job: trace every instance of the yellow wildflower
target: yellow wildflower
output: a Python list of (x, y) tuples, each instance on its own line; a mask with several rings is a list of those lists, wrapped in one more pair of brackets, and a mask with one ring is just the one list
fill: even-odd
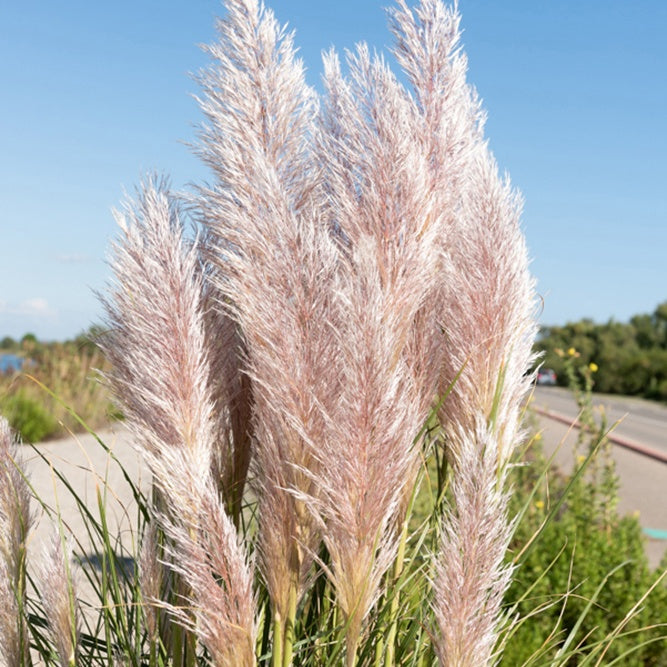
[(591, 372), (594, 373), (598, 371), (598, 366), (596, 363), (592, 362), (590, 362), (588, 367)]
[(540, 510), (544, 508), (544, 502), (541, 500), (539, 500), (535, 502), (535, 507)]
[(578, 455), (577, 458), (577, 464), (580, 465), (586, 460), (586, 456), (582, 455)]
[(540, 432), (536, 433), (535, 433), (534, 437), (534, 441), (540, 441), (542, 438), (542, 433)]
[(576, 350), (574, 347), (570, 347), (567, 352), (569, 356), (575, 356), (576, 354)]

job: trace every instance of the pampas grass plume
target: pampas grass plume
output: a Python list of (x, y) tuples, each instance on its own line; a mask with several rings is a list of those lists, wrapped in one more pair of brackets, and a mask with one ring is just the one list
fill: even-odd
[(17, 667), (23, 663), (28, 653), (28, 638), (25, 617), (25, 574), (26, 540), (32, 524), (29, 488), (21, 472), (17, 443), (6, 419), (0, 415), (0, 638), (0, 663), (10, 667)]

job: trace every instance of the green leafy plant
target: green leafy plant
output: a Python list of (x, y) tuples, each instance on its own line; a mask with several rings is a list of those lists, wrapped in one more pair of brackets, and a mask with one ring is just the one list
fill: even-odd
[[(532, 442), (530, 464), (517, 466), (514, 475), (513, 511), (522, 517), (514, 534), (512, 547), (521, 563), (507, 597), (508, 601), (519, 600), (516, 609), (531, 621), (519, 624), (505, 648), (502, 665), (540, 664), (557, 649), (563, 664), (593, 664), (660, 665), (667, 661), (667, 645), (664, 622), (667, 617), (667, 588), (664, 583), (664, 568), (651, 572), (644, 549), (644, 539), (638, 519), (633, 516), (620, 517), (616, 510), (619, 484), (611, 454), (604, 415), (596, 420), (592, 390), (598, 368), (594, 361), (584, 365), (577, 349), (572, 347), (559, 351), (564, 373), (578, 405), (580, 428), (573, 452), (574, 466), (570, 475), (563, 475), (543, 457), (540, 437)], [(522, 550), (538, 531), (540, 540), (525, 558)], [(650, 598), (636, 609), (635, 604), (650, 590)]]
[(58, 423), (51, 413), (46, 409), (42, 403), (30, 397), (23, 390), (16, 393), (6, 396), (0, 400), (0, 411), (8, 420), (11, 426), (21, 437), (25, 442), (38, 442), (52, 435), (58, 431)]
[(667, 303), (662, 303), (650, 314), (635, 315), (626, 323), (611, 321), (599, 324), (587, 319), (561, 326), (544, 327), (541, 331), (535, 347), (543, 353), (545, 365), (556, 370), (563, 384), (568, 384), (565, 375), (565, 358), (558, 355), (558, 350), (574, 347), (581, 356), (582, 363), (596, 362), (600, 367), (596, 382), (596, 388), (599, 392), (638, 396), (663, 401), (667, 401)]

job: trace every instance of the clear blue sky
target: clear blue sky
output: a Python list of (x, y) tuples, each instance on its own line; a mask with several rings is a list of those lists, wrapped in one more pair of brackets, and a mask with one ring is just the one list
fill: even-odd
[[(37, 0), (29, 3), (1, 3), (0, 24), (0, 335), (20, 336), (30, 330), (46, 340), (72, 336), (99, 320), (102, 312), (91, 290), (103, 288), (109, 274), (104, 258), (115, 227), (110, 211), (150, 169), (168, 173), (177, 188), (207, 176), (184, 143), (191, 139), (200, 115), (190, 95), (198, 90), (188, 75), (206, 62), (196, 45), (214, 39), (213, 17), (223, 12), (217, 0), (119, 0), (112, 3), (69, 0), (59, 3)], [(525, 0), (460, 0), (470, 79), (482, 97), (489, 116), (487, 133), (499, 161), (525, 196), (524, 226), (540, 291), (545, 301), (541, 322), (549, 325), (588, 316), (598, 321), (651, 311), (667, 297), (667, 3), (663, 0), (560, 0), (556, 2)], [(295, 28), (311, 84), (319, 84), (320, 51), (333, 44), (342, 49), (362, 40), (384, 50), (390, 43), (383, 9), (391, 0), (276, 0), (271, 4), (280, 19)]]

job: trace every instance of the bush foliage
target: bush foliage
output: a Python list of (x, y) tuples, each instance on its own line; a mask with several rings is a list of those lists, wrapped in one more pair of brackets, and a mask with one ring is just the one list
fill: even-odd
[(27, 396), (25, 390), (20, 390), (15, 393), (10, 394), (0, 400), (0, 413), (4, 415), (12, 427), (20, 436), (24, 442), (39, 442), (52, 435), (58, 431), (58, 423), (51, 413), (44, 407), (43, 403)]
[[(667, 617), (667, 586), (659, 584), (633, 617), (626, 619), (628, 613), (656, 581), (659, 574), (650, 569), (644, 550), (644, 538), (638, 518), (631, 516), (619, 517), (613, 509), (614, 496), (605, 497), (599, 483), (587, 480), (585, 475), (574, 479), (577, 469), (569, 476), (551, 475), (548, 482), (538, 474), (545, 461), (539, 455), (530, 466), (521, 467), (517, 473), (513, 507), (518, 510), (524, 500), (531, 498), (530, 506), (516, 530), (512, 547), (519, 554), (539, 529), (556, 501), (564, 497), (564, 502), (542, 531), (538, 543), (521, 563), (507, 597), (508, 604), (522, 595), (527, 594), (517, 607), (522, 617), (532, 613), (531, 618), (519, 626), (505, 650), (502, 664), (508, 666), (528, 664), (534, 656), (544, 656), (570, 638), (573, 646), (591, 646), (613, 635), (615, 628), (623, 628), (606, 651), (604, 665), (618, 658), (622, 666), (667, 665), (667, 642), (663, 625)], [(579, 664), (587, 652), (583, 649), (582, 654), (567, 664)]]
[[(636, 667), (667, 664), (667, 643), (664, 625), (667, 618), (667, 585), (659, 581), (666, 568), (651, 571), (644, 549), (645, 539), (637, 516), (619, 516), (616, 510), (619, 485), (604, 416), (594, 410), (592, 393), (593, 377), (601, 369), (582, 366), (576, 350), (570, 348), (571, 354), (562, 354), (563, 373), (578, 405), (580, 422), (587, 428), (579, 430), (573, 453), (573, 471), (567, 475), (562, 474), (544, 457), (540, 433), (533, 438), (527, 465), (519, 464), (514, 472), (515, 491), (512, 500), (513, 513), (522, 517), (513, 536), (512, 552), (519, 555), (520, 566), (507, 596), (507, 601), (521, 599), (517, 607), (521, 616), (531, 621), (519, 624), (503, 655), (503, 665), (529, 664), (555, 647), (568, 643), (573, 646), (594, 646), (612, 636), (619, 635), (605, 648), (603, 664), (618, 664)], [(580, 664), (585, 658), (585, 650), (572, 658), (571, 664)], [(642, 605), (637, 604), (650, 589), (652, 594)], [(534, 548), (528, 547), (536, 534), (539, 538)]]
[(605, 393), (633, 395), (667, 402), (667, 301), (658, 306), (652, 314), (634, 315), (627, 324), (611, 320), (604, 324), (597, 324), (587, 319), (561, 326), (542, 327), (536, 346), (538, 351), (544, 352), (543, 363), (557, 372), (561, 384), (567, 384), (564, 357), (557, 352), (573, 347), (579, 352), (581, 364), (596, 363), (600, 369), (596, 379), (596, 390)]

